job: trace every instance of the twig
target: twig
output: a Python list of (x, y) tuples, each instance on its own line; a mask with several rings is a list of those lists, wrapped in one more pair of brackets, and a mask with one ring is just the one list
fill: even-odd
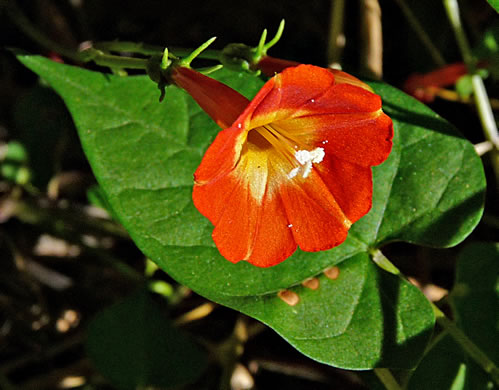
[(77, 50), (63, 46), (53, 41), (45, 34), (40, 30), (35, 27), (23, 13), (14, 0), (0, 0), (0, 9), (5, 7), (7, 14), (10, 18), (17, 26), (21, 31), (43, 47), (48, 50), (50, 50), (60, 54), (79, 63), (80, 59)]
[(485, 141), (474, 145), (475, 150), (478, 155), (481, 156), (494, 149), (494, 148), (493, 144), (489, 141)]
[(362, 68), (370, 76), (376, 79), (381, 79), (383, 70), (383, 45), (382, 34), (381, 13), (381, 9), (377, 0), (361, 0), (361, 28), (363, 42), (362, 43), (362, 48), (363, 48), (361, 60)]
[(223, 371), (221, 380), (220, 381), (220, 390), (230, 390), (231, 388), (230, 382), (236, 364), (244, 349), (244, 345), (248, 339), (248, 335), (246, 323), (246, 317), (240, 315), (237, 320), (232, 333), (230, 337), (221, 344), (214, 350), (215, 356), (220, 363)]
[(345, 0), (331, 0), (331, 11), (329, 31), (327, 54), (328, 66), (330, 67), (334, 67), (340, 64), (342, 53), (345, 43), (345, 38), (343, 32), (344, 11), (345, 5)]
[(445, 8), (463, 58), (471, 75), (473, 93), (482, 127), (484, 132), (485, 138), (493, 144), (495, 148), (491, 153), (492, 163), (496, 178), (496, 185), (499, 186), (499, 134), (490, 103), (482, 78), (476, 72), (476, 64), (473, 56), (465, 33), (461, 21), (459, 7), (457, 0), (443, 0)]
[(421, 41), (428, 51), (433, 60), (438, 67), (444, 66), (447, 63), (438, 49), (433, 43), (431, 39), (426, 32), (423, 27), (410, 8), (406, 3), (405, 0), (395, 0), (395, 1), (401, 9), (408, 22), (419, 37)]
[(433, 309), (436, 317), (437, 322), (461, 347), (485, 372), (489, 375), (496, 385), (499, 385), (499, 369), (479, 347), (475, 344), (458, 328), (454, 322), (450, 321), (440, 309), (436, 305), (432, 304)]
[(375, 368), (374, 371), (375, 374), (378, 378), (383, 384), (387, 390), (402, 390), (401, 386), (398, 383), (394, 377), (389, 369), (383, 368)]
[(51, 359), (66, 352), (70, 349), (80, 345), (84, 342), (86, 336), (81, 332), (73, 335), (72, 337), (64, 339), (59, 343), (49, 347), (40, 353), (35, 353), (31, 352), (19, 358), (6, 363), (0, 366), (0, 375), (7, 375), (11, 372), (22, 368), (28, 365), (36, 362), (43, 358), (47, 359)]
[(174, 323), (178, 326), (183, 325), (187, 323), (201, 319), (207, 316), (215, 309), (216, 305), (212, 302), (207, 302), (197, 307), (175, 319)]
[[(457, 92), (448, 89), (435, 87), (427, 87), (433, 95), (445, 100), (474, 105), (476, 104), (476, 101), (464, 96), (460, 96)], [(489, 99), (492, 110), (493, 109), (499, 110), (499, 99)]]

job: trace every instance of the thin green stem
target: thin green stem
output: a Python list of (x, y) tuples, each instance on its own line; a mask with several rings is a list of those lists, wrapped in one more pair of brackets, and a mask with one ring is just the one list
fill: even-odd
[[(63, 46), (52, 40), (40, 30), (34, 26), (17, 5), (15, 1), (0, 0), (0, 7), (4, 8), (9, 17), (21, 31), (33, 40), (46, 49), (57, 53), (76, 62), (86, 62), (93, 61), (99, 65), (108, 67), (118, 72), (122, 69), (141, 69), (145, 70), (147, 66), (147, 60), (142, 58), (135, 58), (110, 54), (106, 52), (125, 52), (145, 55), (147, 56), (159, 54), (163, 53), (163, 48), (153, 45), (124, 41), (109, 41), (96, 43), (80, 52), (75, 49)], [(190, 61), (195, 57), (214, 60), (218, 60), (220, 56), (220, 50), (197, 50), (193, 52), (188, 49), (176, 48), (170, 51), (174, 56), (180, 57), (187, 56), (187, 60)], [(212, 43), (211, 39), (208, 43)]]
[(425, 46), (436, 65), (443, 66), (447, 63), (438, 49), (433, 43), (431, 39), (424, 29), (423, 27), (410, 8), (406, 3), (405, 0), (395, 0), (395, 1), (401, 9), (405, 17), (412, 28), (419, 37), (424, 46)]
[(437, 323), (452, 337), (473, 360), (480, 365), (485, 372), (489, 374), (489, 375), (496, 385), (499, 385), (499, 369), (478, 346), (471, 341), (456, 325), (455, 323), (448, 319), (445, 315), (436, 305), (432, 304), (432, 307), (435, 314)]
[(465, 63), (468, 67), (470, 73), (474, 73), (476, 69), (473, 56), (465, 33), (461, 21), (459, 7), (457, 0), (443, 0), (446, 11), (457, 41), (459, 47)]
[(401, 386), (399, 384), (394, 377), (390, 370), (385, 368), (375, 368), (374, 371), (375, 374), (385, 387), (388, 390), (402, 390)]
[(390, 261), (380, 250), (376, 249), (371, 251), (370, 252), (371, 256), (373, 260), (378, 266), (386, 271), (395, 275), (401, 275), (401, 273), (399, 269), (394, 265)]
[(476, 74), (472, 76), (472, 84), (474, 92), (475, 99), (480, 115), (481, 122), (487, 139), (499, 150), (499, 135), (493, 113), (489, 103), (489, 99), (482, 78)]
[(80, 52), (80, 60), (86, 62), (93, 61), (98, 65), (113, 68), (124, 69), (122, 68), (131, 69), (147, 69), (147, 60), (142, 58), (137, 58), (127, 57), (110, 54), (105, 53), (92, 47), (90, 47)]
[(163, 53), (163, 48), (159, 46), (147, 44), (141, 42), (119, 41), (104, 41), (100, 42), (96, 42), (93, 44), (93, 48), (107, 52), (130, 53), (140, 54), (145, 55), (157, 55)]
[[(130, 53), (146, 55), (146, 56), (155, 55), (161, 55), (164, 51), (164, 47), (149, 44), (126, 41), (105, 41), (101, 42), (95, 42), (92, 46), (96, 49), (106, 52)], [(218, 50), (212, 49), (207, 49), (198, 55), (198, 58), (213, 60), (218, 60), (222, 51)], [(170, 56), (181, 57), (185, 57), (192, 53), (192, 49), (180, 48), (169, 48)]]
[[(455, 323), (448, 319), (445, 315), (434, 303), (430, 302), (432, 307), (438, 324), (453, 338), (456, 343), (460, 345), (464, 352), (474, 360), (489, 375), (496, 385), (499, 385), (499, 369), (489, 357), (470, 339), (457, 327)], [(377, 249), (370, 252), (374, 262), (387, 271), (405, 278), (398, 268), (379, 250)]]
[(459, 7), (457, 0), (443, 0), (445, 8), (463, 58), (468, 68), (469, 73), (472, 75), (472, 83), (473, 93), (483, 131), (486, 139), (490, 141), (495, 147), (491, 152), (492, 156), (492, 165), (495, 172), (497, 186), (499, 183), (499, 134), (491, 106), (482, 78), (476, 74), (476, 67), (475, 60), (473, 56), (461, 21)]

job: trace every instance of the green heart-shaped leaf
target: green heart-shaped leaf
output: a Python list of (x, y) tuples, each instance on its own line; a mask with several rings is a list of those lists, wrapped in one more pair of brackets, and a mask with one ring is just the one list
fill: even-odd
[[(58, 64), (39, 57), (18, 56), (22, 62), (50, 83), (66, 102), (76, 124), (86, 153), (96, 176), (116, 214), (141, 249), (171, 276), (208, 298), (251, 315), (272, 327), (297, 348), (310, 357), (340, 367), (361, 369), (379, 366), (412, 367), (421, 356), (434, 320), (429, 304), (416, 288), (380, 270), (370, 262), (368, 253), (384, 243), (397, 240), (436, 246), (449, 246), (458, 243), (471, 232), (481, 216), (485, 182), (481, 164), (472, 147), (449, 124), (423, 105), (388, 85), (374, 82), (373, 87), (383, 98), (386, 112), (394, 119), (395, 134), (393, 151), (387, 161), (374, 169), (373, 210), (353, 226), (345, 244), (331, 250), (315, 253), (298, 252), (276, 267), (261, 269), (244, 262), (232, 264), (220, 256), (211, 239), (212, 225), (196, 211), (191, 199), (192, 176), (205, 150), (219, 129), (186, 94), (174, 87), (166, 88), (165, 103), (158, 104), (158, 92), (154, 84), (145, 77), (122, 78)], [(216, 77), (251, 98), (263, 83), (251, 75), (219, 70)], [(340, 277), (333, 281), (321, 276), (319, 290), (307, 290), (299, 285), (305, 279), (320, 275), (323, 270), (335, 264), (340, 265)], [(291, 289), (298, 293), (300, 301), (295, 307), (287, 306), (275, 294), (282, 289)]]

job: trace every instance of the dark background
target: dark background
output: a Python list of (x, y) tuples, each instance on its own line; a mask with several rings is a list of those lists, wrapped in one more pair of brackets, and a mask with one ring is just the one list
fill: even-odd
[[(143, 272), (144, 258), (130, 240), (119, 234), (101, 233), (81, 223), (81, 217), (86, 218), (87, 191), (95, 182), (81, 149), (70, 117), (58, 96), (38, 81), (37, 77), (18, 63), (10, 51), (3, 49), (0, 53), (0, 146), (17, 139), (27, 148), (34, 189), (27, 190), (4, 178), (0, 182), (0, 389), (4, 379), (25, 389), (51, 389), (65, 375), (82, 375), (92, 384), (88, 389), (105, 389), (112, 388), (100, 377), (86, 357), (83, 344), (85, 325), (96, 312), (124, 296), (135, 288), (135, 283), (126, 278), (111, 265), (117, 259), (139, 272)], [(264, 28), (273, 36), (282, 18), (287, 21), (282, 40), (269, 52), (272, 56), (325, 66), (331, 2), (323, 0), (295, 1), (275, 0), (140, 1), (98, 0), (25, 0), (16, 2), (31, 24), (61, 45), (75, 49), (82, 41), (126, 40), (172, 47), (194, 48), (212, 36), (218, 37), (211, 48), (220, 49), (229, 43), (240, 42), (255, 47)], [(328, 367), (303, 357), (269, 329), (262, 331), (248, 342), (241, 361), (246, 364), (257, 362), (254, 377), (257, 389), (362, 389), (373, 383), (370, 377)], [(401, 88), (409, 75), (433, 70), (436, 66), (406, 21), (396, 2), (392, 0), (381, 0), (384, 56), (384, 81)], [(456, 250), (437, 250), (394, 243), (385, 252), (398, 260), (397, 266), (423, 283), (447, 289), (451, 287)], [(413, 0), (408, 3), (449, 64), (461, 60), (441, 2), (433, 0)], [(359, 75), (362, 40), (359, 1), (346, 1), (345, 22), (346, 43), (342, 63), (344, 70)], [(469, 140), (475, 143), (484, 140), (473, 106), (438, 100), (430, 106), (460, 129)], [(469, 38), (474, 45), (487, 29), (497, 22), (497, 13), (484, 1), (468, 0), (460, 2)], [(9, 1), (0, 1), (0, 39), (4, 48), (18, 48), (33, 53), (57, 57), (54, 53), (26, 36), (9, 17), (4, 7)], [(217, 308), (208, 318), (185, 327), (187, 332), (216, 342), (224, 339), (231, 332), (237, 313), (224, 308)], [(33, 262), (70, 279), (72, 286), (62, 292), (40, 281), (32, 267)], [(30, 220), (26, 215), (8, 209), (12, 199), (20, 199), (36, 208), (43, 202), (49, 205), (47, 215)], [(203, 298), (188, 292), (183, 300), (170, 310), (174, 317), (204, 302)], [(48, 255), (36, 251), (41, 237), (48, 234), (61, 238), (66, 246), (58, 253), (53, 242)], [(191, 388), (216, 389), (220, 372), (215, 365)], [(473, 238), (493, 241), (496, 230), (482, 227), (475, 232)], [(76, 237), (84, 229), (97, 241), (83, 244)], [(76, 313), (76, 319), (66, 319), (69, 328), (63, 331), (57, 327), (69, 312)], [(175, 284), (168, 276), (158, 272), (153, 277)], [(489, 94), (497, 96), (496, 85), (488, 80)], [(78, 256), (72, 258), (70, 245), (75, 245), (80, 251)], [(488, 207), (497, 215), (493, 201), (489, 200)], [(488, 199), (497, 199), (493, 189)], [(486, 164), (489, 179), (492, 174)]]

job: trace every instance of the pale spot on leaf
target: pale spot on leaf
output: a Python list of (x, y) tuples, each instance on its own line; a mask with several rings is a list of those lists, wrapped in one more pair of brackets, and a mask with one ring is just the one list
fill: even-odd
[(306, 279), (306, 280), (302, 282), (302, 284), (303, 286), (313, 290), (317, 290), (319, 288), (320, 284), (319, 279), (314, 277), (312, 278)]
[(340, 271), (339, 267), (335, 266), (329, 268), (324, 271), (324, 275), (328, 278), (332, 280), (333, 280), (337, 279), (340, 273)]
[(281, 290), (277, 295), (281, 300), (290, 306), (295, 306), (299, 301), (300, 300), (298, 294), (292, 291), (288, 290)]

